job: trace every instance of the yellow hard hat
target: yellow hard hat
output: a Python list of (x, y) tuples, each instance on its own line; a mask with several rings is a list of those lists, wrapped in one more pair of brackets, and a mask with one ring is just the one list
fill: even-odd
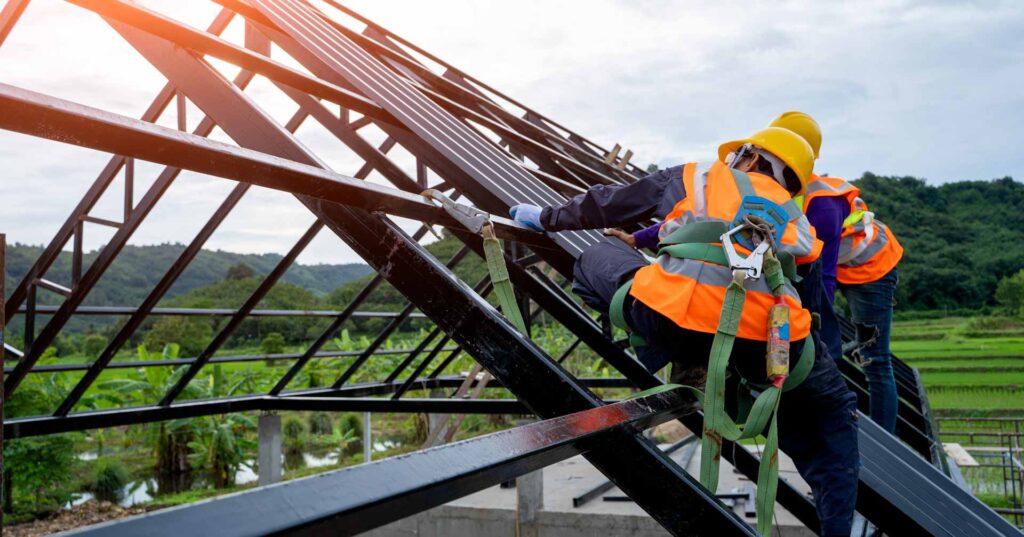
[(803, 112), (795, 111), (789, 111), (780, 115), (769, 124), (769, 127), (779, 127), (791, 130), (806, 140), (813, 150), (814, 158), (818, 158), (822, 140), (822, 136), (820, 128), (817, 122), (809, 115)]
[(727, 155), (732, 152), (736, 152), (744, 145), (751, 144), (768, 152), (782, 160), (797, 176), (800, 182), (800, 191), (793, 196), (802, 195), (813, 171), (814, 159), (813, 150), (806, 140), (792, 131), (778, 127), (768, 127), (756, 132), (748, 138), (725, 143), (720, 146), (718, 152), (720, 159), (725, 162)]

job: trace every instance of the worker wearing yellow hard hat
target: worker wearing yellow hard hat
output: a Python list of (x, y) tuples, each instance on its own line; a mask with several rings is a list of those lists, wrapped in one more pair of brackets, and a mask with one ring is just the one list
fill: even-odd
[(806, 140), (792, 130), (774, 125), (756, 132), (748, 138), (727, 142), (719, 147), (718, 154), (721, 161), (725, 162), (730, 154), (734, 154), (744, 146), (759, 149), (766, 162), (771, 163), (771, 175), (776, 177), (783, 176), (788, 181), (783, 186), (795, 196), (802, 195), (813, 174), (814, 161), (817, 153)]
[[(762, 278), (744, 280), (745, 298), (740, 308), (733, 308), (735, 325), (723, 328), (734, 335), (729, 360), (728, 394), (738, 393), (740, 377), (754, 383), (767, 383), (765, 357), (769, 346), (769, 314), (774, 306), (789, 308), (788, 341), (794, 369), (803, 364), (810, 368), (806, 379), (779, 399), (778, 420), (779, 445), (788, 453), (813, 491), (823, 535), (849, 535), (856, 492), (858, 463), (854, 397), (831, 360), (814, 360), (810, 342), (811, 318), (794, 277), (794, 267), (814, 265), (822, 246), (793, 197), (803, 194), (813, 175), (814, 150), (804, 138), (789, 129), (770, 127), (722, 145), (714, 162), (685, 164), (661, 170), (627, 185), (598, 185), (560, 205), (545, 207), (523, 204), (514, 206), (510, 212), (518, 222), (540, 231), (557, 231), (629, 226), (664, 218), (664, 224), (653, 228), (653, 243), (664, 246), (653, 261), (618, 241), (602, 242), (583, 249), (574, 268), (573, 291), (592, 307), (628, 329), (639, 361), (653, 373), (671, 362), (673, 382), (699, 385), (711, 375), (709, 353), (721, 331), (729, 283), (736, 275), (723, 250), (723, 231), (748, 220), (764, 225), (759, 240), (774, 244), (777, 255), (793, 263), (772, 291)], [(743, 257), (752, 251), (739, 239), (732, 248)], [(810, 349), (810, 360), (801, 355), (803, 348)]]
[[(863, 366), (868, 386), (871, 418), (888, 431), (894, 432), (897, 419), (898, 401), (889, 345), (895, 288), (898, 278), (896, 267), (902, 256), (903, 250), (891, 230), (870, 211), (861, 196), (861, 189), (839, 178), (813, 175), (802, 201), (803, 209), (824, 245), (822, 253), (822, 280), (828, 302), (832, 303), (837, 286), (847, 299), (851, 318), (857, 328), (857, 343), (852, 354)], [(788, 129), (802, 136), (814, 149), (815, 155), (819, 154), (822, 138), (820, 127), (810, 115), (800, 112), (785, 112), (771, 122), (770, 126)], [(830, 310), (823, 313), (822, 341), (829, 347), (831, 356), (841, 357), (841, 339), (838, 324)]]

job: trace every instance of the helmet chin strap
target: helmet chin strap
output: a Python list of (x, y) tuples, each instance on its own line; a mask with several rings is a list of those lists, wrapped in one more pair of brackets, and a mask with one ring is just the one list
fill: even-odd
[(782, 186), (788, 189), (787, 182), (784, 173), (787, 166), (783, 161), (774, 155), (758, 147), (753, 147), (752, 151), (764, 159), (771, 165), (773, 178)]

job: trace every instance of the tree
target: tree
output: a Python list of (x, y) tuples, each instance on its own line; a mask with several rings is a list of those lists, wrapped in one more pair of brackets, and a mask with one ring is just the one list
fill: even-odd
[(177, 316), (167, 316), (158, 320), (145, 336), (144, 343), (147, 348), (161, 349), (173, 344), (180, 345), (180, 352), (187, 356), (194, 356), (199, 354), (211, 340), (213, 335), (212, 329), (207, 319)]
[(261, 342), (261, 350), (265, 355), (276, 354), (280, 354), (284, 352), (285, 340), (281, 333), (273, 332), (267, 335)]
[(107, 345), (107, 339), (100, 335), (94, 334), (86, 337), (83, 343), (83, 350), (86, 356), (90, 358), (97, 358), (99, 355)]
[(1013, 275), (1005, 277), (999, 282), (995, 295), (997, 302), (1012, 314), (1017, 315), (1024, 316), (1024, 269)]
[(232, 266), (226, 271), (224, 279), (229, 281), (232, 280), (241, 280), (255, 277), (256, 273), (250, 266), (243, 262)]

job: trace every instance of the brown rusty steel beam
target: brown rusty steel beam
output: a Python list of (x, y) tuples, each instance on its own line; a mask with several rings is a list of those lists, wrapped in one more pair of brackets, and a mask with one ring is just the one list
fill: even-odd
[(28, 5), (29, 0), (9, 0), (0, 13), (0, 47), (4, 42)]
[(396, 124), (394, 117), (371, 101), (350, 91), (319, 80), (239, 46), (205, 32), (193, 28), (151, 10), (119, 0), (65, 0), (93, 11), (104, 17), (121, 22), (200, 53), (217, 58), (325, 99), (378, 120)]

